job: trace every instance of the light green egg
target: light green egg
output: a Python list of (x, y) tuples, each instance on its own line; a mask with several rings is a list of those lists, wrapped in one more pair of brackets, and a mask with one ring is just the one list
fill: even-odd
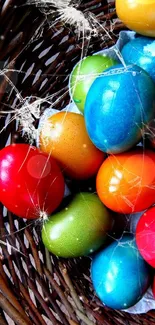
[(84, 110), (84, 109), (86, 97), (91, 85), (96, 78), (100, 74), (107, 69), (114, 65), (118, 63), (118, 62), (111, 58), (107, 56), (99, 55), (92, 55), (94, 56), (89, 56), (85, 58), (78, 63), (73, 70), (71, 74), (69, 86), (70, 90), (71, 96), (76, 105), (83, 114)]
[(44, 244), (49, 251), (58, 256), (66, 258), (83, 256), (88, 255), (92, 253), (100, 247), (105, 241), (107, 237), (107, 233), (112, 229), (114, 221), (112, 216), (108, 209), (103, 205), (99, 199), (96, 194), (88, 193), (78, 193), (73, 199), (66, 208), (55, 214), (50, 217), (44, 224), (42, 230), (42, 239)]

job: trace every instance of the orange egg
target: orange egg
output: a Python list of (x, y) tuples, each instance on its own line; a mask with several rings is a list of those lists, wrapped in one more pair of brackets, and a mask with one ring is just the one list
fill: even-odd
[(138, 148), (132, 151), (116, 155), (117, 156), (110, 156), (104, 161), (99, 170), (96, 183), (97, 187), (97, 192), (102, 202), (109, 208), (114, 211), (121, 213), (129, 213), (138, 212), (144, 210), (152, 205), (155, 201), (155, 152), (148, 150), (144, 152), (142, 148)]
[(127, 27), (139, 33), (140, 34), (152, 37), (155, 37), (155, 0), (116, 0), (116, 9), (118, 17), (124, 22)]
[(84, 118), (82, 115), (70, 112), (60, 112), (48, 118), (44, 124), (40, 136), (40, 149), (45, 152), (51, 154), (55, 158), (62, 168), (66, 174), (72, 178), (81, 179), (86, 179), (91, 177), (96, 174), (105, 157), (105, 154), (96, 148), (91, 141), (88, 136), (85, 125)]

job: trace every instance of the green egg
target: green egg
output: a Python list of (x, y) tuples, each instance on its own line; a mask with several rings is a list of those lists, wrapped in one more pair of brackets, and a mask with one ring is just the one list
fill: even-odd
[(71, 96), (76, 105), (83, 114), (84, 110), (84, 109), (86, 97), (91, 85), (98, 75), (107, 69), (114, 65), (118, 63), (118, 62), (107, 56), (99, 55), (92, 55), (94, 56), (89, 56), (85, 58), (78, 63), (73, 70), (71, 74), (69, 86), (70, 90)]
[(88, 193), (78, 193), (73, 199), (66, 208), (59, 212), (51, 216), (44, 224), (42, 230), (42, 239), (44, 244), (49, 251), (58, 256), (66, 258), (83, 256), (88, 255), (92, 253), (100, 247), (105, 241), (107, 237), (107, 233), (112, 229), (114, 221), (109, 211), (100, 201), (96, 194)]

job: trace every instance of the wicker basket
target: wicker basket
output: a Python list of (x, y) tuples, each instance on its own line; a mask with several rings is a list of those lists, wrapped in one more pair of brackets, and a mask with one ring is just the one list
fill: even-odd
[[(113, 1), (103, 0), (81, 1), (76, 7), (86, 15), (92, 15), (98, 19), (101, 27), (99, 34), (85, 37), (78, 35), (72, 25), (66, 25), (58, 19), (57, 11), (53, 9), (52, 14), (48, 16), (43, 12), (43, 8), (39, 8), (34, 5), (27, 5), (25, 0), (0, 0), (0, 52), (1, 68), (5, 75), (1, 74), (0, 81), (0, 98), (1, 102), (0, 113), (0, 145), (2, 149), (9, 142), (26, 142), (28, 138), (22, 135), (21, 126), (16, 123), (13, 113), (15, 109), (20, 109), (20, 105), (23, 105), (25, 98), (31, 97), (32, 102), (37, 98), (51, 98), (55, 108), (61, 109), (70, 101), (67, 87), (69, 75), (74, 65), (80, 59), (83, 48), (83, 55), (87, 55), (116, 43), (119, 31), (125, 27), (117, 19), (115, 11), (115, 5)], [(137, 324), (150, 325), (155, 323), (155, 315), (154, 311), (139, 316), (109, 309), (103, 306), (94, 293), (89, 275), (90, 259), (84, 258), (63, 260), (49, 254), (45, 249), (40, 238), (41, 225), (37, 222), (27, 222), (13, 215), (0, 206), (0, 238), (1, 242), (0, 265), (0, 325), (12, 324), (25, 325), (33, 324), (38, 325), (52, 324), (57, 325), (78, 325), (82, 324), (92, 325), (96, 324), (101, 325), (132, 325)], [(71, 183), (71, 191), (78, 191), (89, 188), (90, 183)], [(45, 100), (40, 107), (42, 111), (49, 105)], [(14, 86), (7, 81), (11, 80)], [(34, 125), (38, 123), (36, 118)]]

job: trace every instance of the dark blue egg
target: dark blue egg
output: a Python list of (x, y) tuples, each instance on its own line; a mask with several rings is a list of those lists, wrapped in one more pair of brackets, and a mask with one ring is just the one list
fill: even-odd
[(143, 69), (148, 72), (148, 73), (152, 78), (155, 82), (155, 40), (151, 38), (143, 37), (139, 37), (132, 40), (125, 45), (122, 50), (122, 55), (125, 62), (128, 63), (136, 64), (137, 65)]
[(145, 127), (154, 116), (155, 104), (155, 84), (146, 72), (139, 67), (134, 65), (132, 65), (125, 67), (120, 64), (109, 69), (95, 80), (90, 89), (87, 96), (84, 113), (85, 121), (88, 134), (91, 140), (95, 145), (96, 147), (105, 152), (110, 153), (118, 153), (126, 151), (131, 148), (140, 141)]
[(142, 297), (145, 293), (149, 286), (151, 282), (152, 275), (151, 274), (150, 268), (140, 255), (136, 245), (134, 237), (129, 235), (124, 235), (122, 239), (114, 242), (97, 254), (94, 258), (92, 262), (91, 269), (91, 275), (94, 288), (98, 296), (105, 305), (111, 308), (116, 309), (126, 309), (136, 304)]

